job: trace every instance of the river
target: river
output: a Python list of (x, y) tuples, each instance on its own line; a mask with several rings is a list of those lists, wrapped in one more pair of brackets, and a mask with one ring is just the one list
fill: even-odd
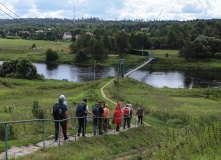
[[(221, 72), (207, 71), (190, 71), (162, 70), (158, 70), (140, 69), (133, 73), (128, 76), (140, 81), (144, 82), (152, 86), (162, 88), (162, 87), (177, 88), (192, 88), (196, 87), (203, 88), (221, 88)], [(37, 68), (38, 73), (44, 75), (48, 79), (60, 79), (58, 80), (66, 79), (69, 81), (78, 82), (94, 81), (94, 66), (88, 66), (66, 65), (61, 64), (57, 65), (51, 64), (50, 65), (41, 63), (33, 63)], [(117, 76), (117, 67), (111, 67), (95, 66), (95, 78), (96, 80), (100, 79), (104, 77), (113, 76)], [(132, 69), (134, 68), (126, 68), (126, 73)], [(0, 64), (2, 63), (0, 60)]]

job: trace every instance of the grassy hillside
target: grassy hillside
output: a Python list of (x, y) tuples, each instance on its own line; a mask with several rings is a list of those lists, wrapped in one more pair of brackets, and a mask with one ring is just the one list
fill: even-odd
[[(138, 128), (116, 136), (107, 136), (89, 138), (83, 139), (78, 142), (72, 142), (64, 149), (55, 147), (40, 151), (36, 154), (28, 156), (24, 159), (34, 158), (39, 159), (86, 159), (91, 158), (100, 159), (109, 159), (122, 156), (127, 154), (140, 152), (140, 148), (147, 151), (141, 154), (143, 158), (148, 157), (155, 159), (170, 158), (179, 159), (202, 159), (219, 159), (221, 156), (220, 148), (221, 142), (221, 125), (220, 121), (221, 109), (220, 105), (221, 101), (221, 89), (185, 89), (155, 88), (130, 78), (125, 79), (120, 79), (120, 89), (119, 96), (120, 102), (123, 106), (130, 102), (135, 110), (139, 105), (143, 105), (146, 114), (144, 120), (153, 125), (153, 129), (145, 128)], [(33, 81), (13, 79), (0, 78), (0, 100), (1, 98), (0, 112), (1, 122), (29, 119), (35, 119), (32, 113), (32, 110), (34, 101), (38, 101), (39, 107), (44, 113), (44, 118), (48, 119), (52, 119), (50, 112), (59, 95), (63, 94), (67, 97), (68, 110), (71, 118), (75, 116), (75, 110), (77, 103), (81, 102), (83, 98), (87, 98), (90, 111), (98, 100), (105, 101), (101, 96), (100, 89), (103, 85), (110, 81), (113, 77), (109, 77), (95, 82), (78, 83), (56, 80)], [(34, 144), (42, 140), (42, 123), (38, 122), (18, 124), (9, 126), (9, 146), (29, 145), (29, 142)], [(107, 96), (116, 102), (117, 96), (117, 81), (115, 81), (107, 86), (104, 91)], [(54, 123), (46, 122), (46, 138), (54, 134)], [(74, 121), (70, 121), (69, 126), (69, 133), (73, 136), (75, 128)], [(4, 151), (4, 136), (1, 132), (0, 150)], [(92, 120), (88, 122), (87, 132), (92, 132)], [(112, 113), (116, 105), (108, 103)], [(0, 131), (4, 131), (4, 125), (0, 125)], [(82, 153), (82, 147), (88, 151)], [(152, 150), (147, 150), (150, 146)], [(140, 142), (142, 147), (138, 145)], [(134, 118), (131, 123), (134, 123)], [(130, 137), (132, 135), (134, 139)]]

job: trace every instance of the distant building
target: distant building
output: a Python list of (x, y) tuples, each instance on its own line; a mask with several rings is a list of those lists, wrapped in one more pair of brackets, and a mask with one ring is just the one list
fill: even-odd
[(34, 32), (36, 33), (36, 34), (44, 32), (43, 30), (39, 30)]
[(149, 27), (147, 28), (141, 28), (141, 31), (144, 31), (148, 33), (150, 28)]
[(88, 32), (85, 34), (93, 35), (93, 33), (89, 32)]
[(63, 39), (65, 40), (73, 38), (72, 37), (72, 36), (71, 32), (65, 32), (62, 38)]

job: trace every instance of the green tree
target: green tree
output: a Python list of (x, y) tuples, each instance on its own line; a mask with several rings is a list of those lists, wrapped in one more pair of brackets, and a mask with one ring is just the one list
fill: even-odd
[(116, 46), (119, 52), (120, 52), (120, 56), (123, 56), (124, 54), (124, 49), (128, 49), (130, 48), (129, 43), (129, 36), (125, 31), (121, 31), (117, 33), (115, 37), (116, 42)]
[(21, 59), (18, 62), (17, 66), (16, 64), (16, 72), (19, 77), (19, 78), (26, 79), (36, 79), (38, 75), (37, 76), (37, 71), (36, 67), (32, 64), (30, 60), (25, 59)]
[(46, 61), (47, 63), (54, 60), (58, 59), (58, 55), (56, 51), (54, 51), (50, 48), (49, 47), (45, 53), (46, 53)]
[(76, 63), (84, 62), (88, 60), (87, 51), (88, 50), (83, 49), (79, 49), (76, 54), (75, 59)]

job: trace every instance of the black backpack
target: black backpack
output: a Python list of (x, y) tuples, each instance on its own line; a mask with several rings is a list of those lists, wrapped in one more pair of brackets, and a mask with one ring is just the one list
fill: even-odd
[(76, 117), (82, 117), (86, 115), (85, 112), (86, 108), (86, 104), (82, 103), (79, 103), (76, 110)]
[(61, 105), (58, 103), (56, 103), (53, 107), (53, 112), (52, 113), (55, 120), (60, 120), (65, 117), (63, 115), (62, 112), (61, 107), (62, 103)]

